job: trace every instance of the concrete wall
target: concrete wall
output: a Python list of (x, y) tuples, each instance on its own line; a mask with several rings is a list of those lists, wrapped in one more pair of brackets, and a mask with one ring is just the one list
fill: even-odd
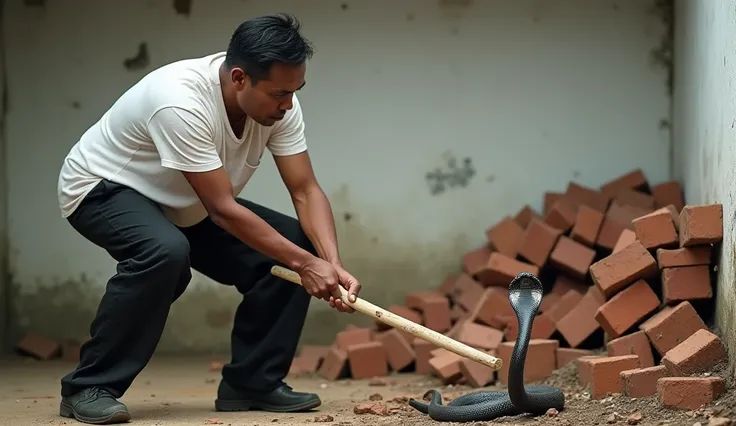
[(723, 336), (731, 356), (732, 374), (736, 375), (736, 271), (734, 263), (736, 256), (736, 203), (735, 199), (736, 180), (736, 48), (736, 0), (678, 0), (676, 10), (675, 58), (674, 137), (676, 178), (684, 183), (687, 202), (695, 204), (704, 203), (723, 203), (724, 239), (721, 252), (717, 291), (716, 324)]
[[(571, 179), (592, 186), (640, 166), (654, 183), (670, 178), (669, 110), (667, 71), (651, 59), (666, 32), (650, 1), (458, 1), (394, 0), (305, 2), (281, 0), (195, 0), (189, 15), (176, 13), (170, 0), (131, 0), (113, 3), (88, 0), (71, 0), (30, 7), (21, 0), (8, 0), (6, 21), (11, 93), (8, 125), (10, 242), (16, 331), (31, 329), (61, 338), (85, 334), (114, 263), (105, 253), (79, 237), (59, 216), (56, 198), (56, 178), (61, 161), (78, 136), (128, 87), (154, 67), (171, 61), (224, 49), (233, 29), (242, 19), (276, 10), (297, 13), (318, 50), (307, 71), (307, 85), (301, 96), (314, 166), (336, 212), (341, 249), (346, 264), (364, 284), (363, 296), (381, 305), (402, 301), (406, 291), (439, 285), (445, 274), (459, 268), (461, 254), (482, 244), (487, 226), (528, 203), (539, 209), (545, 190), (563, 190)], [(236, 292), (196, 275), (186, 294), (174, 305), (160, 349), (228, 350), (230, 321), (238, 298)], [(242, 195), (293, 215), (293, 209), (269, 157)], [(327, 342), (347, 320), (364, 321), (360, 316), (338, 316), (323, 303), (313, 304), (304, 341)], [(123, 66), (145, 41), (148, 51), (141, 68)], [(445, 174), (443, 190), (426, 176), (435, 170)], [(462, 169), (467, 158), (472, 169)]]

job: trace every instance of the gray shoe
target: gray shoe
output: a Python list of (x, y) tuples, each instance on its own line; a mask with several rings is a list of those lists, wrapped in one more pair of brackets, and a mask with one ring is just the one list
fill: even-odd
[(131, 417), (126, 406), (122, 403), (116, 400), (113, 395), (106, 390), (96, 387), (92, 387), (84, 390), (74, 395), (67, 397), (63, 397), (60, 406), (60, 415), (69, 418), (73, 418), (81, 422), (93, 424), (104, 424), (123, 423), (129, 421)]

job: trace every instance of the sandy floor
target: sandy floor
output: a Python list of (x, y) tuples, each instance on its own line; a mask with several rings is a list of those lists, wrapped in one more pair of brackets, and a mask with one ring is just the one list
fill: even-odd
[[(319, 392), (324, 404), (312, 413), (280, 414), (260, 412), (236, 413), (218, 413), (212, 408), (220, 373), (207, 371), (211, 360), (206, 358), (186, 359), (155, 358), (139, 377), (122, 400), (127, 404), (133, 417), (132, 424), (143, 425), (261, 425), (275, 422), (282, 425), (313, 424), (324, 419), (335, 425), (356, 425), (363, 422), (373, 425), (417, 425), (440, 424), (417, 412), (400, 400), (392, 401), (394, 397), (409, 396), (417, 397), (430, 388), (440, 389), (445, 396), (452, 397), (471, 390), (462, 386), (447, 388), (428, 376), (405, 374), (388, 377), (380, 387), (367, 380), (330, 382), (313, 377), (292, 378), (288, 382), (297, 390)], [(533, 418), (528, 417), (500, 419), (505, 424), (573, 425), (578, 426), (616, 424), (626, 425), (628, 416), (637, 413), (643, 415), (639, 425), (692, 425), (699, 421), (706, 426), (711, 415), (732, 416), (736, 400), (732, 391), (714, 407), (696, 412), (676, 412), (660, 409), (655, 399), (632, 400), (624, 397), (615, 397), (600, 401), (588, 401), (584, 391), (565, 385), (573, 380), (574, 370), (568, 369), (557, 374), (552, 383), (563, 386), (568, 395), (567, 408), (556, 416)], [(40, 362), (28, 359), (14, 358), (0, 361), (0, 425), (72, 425), (81, 423), (59, 417), (59, 379), (74, 366), (70, 363), (59, 360)], [(357, 404), (370, 402), (379, 398), (376, 394), (380, 394), (381, 402), (388, 406), (390, 415), (354, 414), (353, 407)], [(491, 422), (480, 422), (475, 425), (489, 425)]]

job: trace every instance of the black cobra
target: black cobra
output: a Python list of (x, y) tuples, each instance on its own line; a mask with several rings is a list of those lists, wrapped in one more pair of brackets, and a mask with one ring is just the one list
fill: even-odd
[(543, 287), (540, 281), (535, 275), (528, 273), (521, 273), (512, 280), (509, 287), (509, 298), (518, 320), (518, 333), (509, 364), (508, 383), (508, 392), (494, 391), (476, 391), (456, 398), (447, 405), (443, 405), (441, 394), (436, 390), (430, 390), (424, 394), (424, 399), (430, 398), (429, 403), (423, 403), (411, 398), (409, 405), (437, 421), (457, 422), (486, 421), (505, 416), (512, 416), (522, 414), (540, 415), (552, 408), (562, 411), (565, 403), (564, 393), (558, 388), (544, 385), (524, 386), (524, 368), (533, 320), (538, 310), (543, 294)]

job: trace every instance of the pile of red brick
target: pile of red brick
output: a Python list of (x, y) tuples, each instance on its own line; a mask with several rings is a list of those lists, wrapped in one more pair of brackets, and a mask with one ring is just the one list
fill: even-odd
[[(538, 274), (545, 284), (545, 297), (534, 321), (525, 370), (526, 381), (539, 381), (569, 362), (577, 360), (581, 384), (590, 384), (594, 398), (613, 391), (642, 395), (659, 391), (665, 395), (677, 393), (681, 386), (721, 389), (717, 379), (679, 379), (675, 378), (708, 368), (725, 356), (718, 339), (709, 331), (693, 305), (712, 302), (712, 250), (722, 239), (722, 205), (685, 206), (680, 186), (675, 180), (651, 186), (641, 170), (635, 170), (594, 189), (570, 181), (565, 192), (546, 192), (542, 214), (527, 205), (513, 216), (507, 216), (484, 232), (488, 243), (462, 256), (460, 272), (445, 278), (437, 289), (409, 293), (402, 305), (388, 306), (389, 311), (505, 360), (499, 373), (400, 331), (378, 323), (372, 328), (349, 327), (338, 333), (332, 345), (304, 347), (292, 366), (292, 373), (315, 372), (328, 379), (381, 377), (393, 372), (411, 371), (435, 375), (447, 383), (463, 382), (478, 387), (497, 382), (506, 383), (508, 365), (519, 327), (508, 299), (508, 284), (520, 271)], [(592, 355), (603, 347), (608, 355)]]

